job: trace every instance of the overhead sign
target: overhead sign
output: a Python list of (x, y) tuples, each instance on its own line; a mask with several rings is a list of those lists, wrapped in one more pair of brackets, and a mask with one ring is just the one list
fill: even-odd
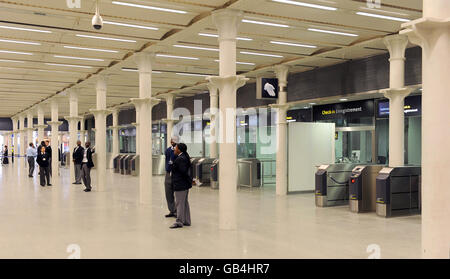
[(257, 99), (276, 99), (278, 98), (279, 90), (278, 79), (274, 78), (258, 78), (257, 81)]
[(374, 100), (365, 100), (363, 101), (359, 101), (342, 103), (332, 104), (317, 106), (313, 107), (313, 115), (314, 121), (326, 120), (330, 120), (349, 117), (353, 118), (366, 117), (374, 117)]
[[(422, 107), (422, 100), (420, 95), (416, 96), (410, 96), (405, 98), (404, 106), (404, 110), (405, 116), (420, 116), (422, 112), (421, 113)], [(381, 100), (378, 102), (378, 106), (377, 117), (380, 118), (385, 118), (389, 117), (390, 110), (389, 107), (389, 100)]]

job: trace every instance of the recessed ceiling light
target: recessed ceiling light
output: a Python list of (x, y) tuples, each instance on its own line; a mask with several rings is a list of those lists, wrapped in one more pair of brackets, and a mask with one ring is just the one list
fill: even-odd
[(172, 55), (160, 54), (156, 54), (157, 57), (159, 57), (171, 58), (180, 59), (195, 60), (199, 60), (199, 58), (192, 57), (178, 56)]
[(0, 26), (0, 28), (7, 29), (23, 31), (35, 32), (44, 33), (52, 33), (51, 31), (35, 29), (25, 28), (16, 27), (6, 26)]
[(32, 45), (41, 45), (41, 43), (31, 42), (20, 41), (14, 40), (0, 39), (0, 42), (11, 43), (21, 44)]
[(90, 58), (75, 57), (69, 56), (54, 55), (55, 58), (71, 59), (78, 60), (96, 61), (104, 61), (104, 59)]
[(104, 24), (108, 24), (112, 25), (128, 27), (135, 28), (151, 30), (159, 30), (159, 28), (155, 27), (144, 26), (140, 25), (130, 24), (115, 22), (107, 21), (103, 21)]
[(383, 10), (376, 8), (360, 7), (360, 9), (372, 11), (385, 13), (397, 15), (404, 16), (409, 16), (409, 14), (396, 12), (389, 11)]
[(139, 8), (155, 10), (160, 11), (175, 13), (182, 14), (187, 14), (187, 12), (185, 11), (172, 9), (156, 7), (152, 6), (141, 5), (137, 4), (130, 3), (118, 1), (112, 1), (112, 4), (127, 6)]
[[(257, 65), (255, 63), (247, 62), (238, 62), (237, 60), (236, 64), (247, 65), (253, 65), (251, 66)], [(220, 62), (220, 60), (213, 60), (216, 62)]]
[(190, 76), (203, 77), (207, 77), (211, 75), (199, 74), (183, 73), (176, 73), (177, 75)]
[(345, 98), (341, 98), (340, 101), (347, 101), (349, 100)]
[(288, 0), (272, 0), (272, 1), (286, 4), (290, 4), (300, 6), (312, 8), (327, 10), (334, 11), (338, 8), (326, 6), (314, 4), (307, 3), (294, 1)]
[(115, 41), (125, 42), (136, 43), (136, 41), (134, 40), (121, 39), (108, 37), (94, 36), (86, 35), (76, 34), (77, 37), (89, 38), (96, 39), (108, 40)]
[(308, 28), (308, 31), (312, 31), (316, 32), (332, 34), (339, 35), (355, 37), (359, 36), (360, 35), (350, 33), (340, 32), (327, 30), (312, 28)]
[(0, 58), (0, 62), (16, 63), (26, 63), (23, 61), (13, 60), (1, 59)]
[(382, 15), (369, 13), (363, 12), (357, 12), (356, 14), (358, 15), (370, 17), (385, 19), (390, 20), (404, 22), (408, 22), (411, 20), (407, 19), (396, 17)]
[(55, 66), (69, 67), (84, 68), (92, 68), (94, 67), (88, 66), (77, 65), (63, 64), (49, 63), (45, 63), (46, 65)]
[(101, 49), (91, 48), (80, 47), (70, 46), (64, 46), (64, 48), (72, 49), (85, 50), (91, 51), (104, 52), (113, 53), (117, 53), (120, 51), (110, 50)]
[(308, 104), (310, 105), (315, 105), (317, 103), (312, 103), (314, 102), (310, 103)]
[(243, 19), (242, 22), (247, 23), (257, 24), (262, 25), (272, 26), (276, 27), (289, 28), (289, 25), (273, 23), (260, 21), (251, 20)]
[[(129, 72), (138, 72), (139, 70), (135, 68), (123, 68), (120, 70), (124, 71)], [(163, 72), (157, 71), (152, 71), (153, 74), (160, 74)]]
[[(220, 36), (216, 34), (204, 33), (200, 33), (197, 35), (201, 36), (210, 37), (218, 38)], [(238, 37), (235, 39), (239, 40), (246, 41), (252, 41), (253, 39), (245, 37)]]
[(219, 49), (213, 48), (198, 47), (194, 46), (178, 45), (173, 45), (174, 47), (181, 48), (193, 49), (202, 50), (213, 51), (217, 51), (218, 53)]
[(8, 51), (4, 50), (0, 50), (0, 53), (16, 54), (25, 55), (33, 55), (33, 53), (24, 52)]
[(275, 41), (270, 41), (270, 43), (274, 44), (283, 45), (292, 46), (308, 48), (317, 48), (317, 46), (301, 44), (285, 42)]
[(261, 56), (272, 57), (279, 58), (283, 58), (283, 56), (271, 54), (258, 53), (252, 52), (242, 51), (239, 53), (244, 54), (252, 55)]

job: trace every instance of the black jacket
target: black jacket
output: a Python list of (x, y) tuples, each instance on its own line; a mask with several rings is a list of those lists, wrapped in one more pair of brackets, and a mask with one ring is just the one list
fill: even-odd
[[(87, 149), (87, 158), (88, 162), (87, 163), (87, 167), (90, 168), (94, 167), (94, 164), (92, 158), (92, 154), (94, 153), (90, 147), (88, 148)], [(84, 153), (83, 156), (84, 158)]]
[(84, 156), (84, 148), (82, 146), (78, 146), (74, 148), (73, 155), (73, 159), (75, 162), (75, 164), (81, 164)]
[(184, 153), (181, 153), (175, 160), (172, 166), (172, 172), (171, 170), (172, 178), (173, 190), (176, 191), (182, 191), (190, 189), (192, 186), (192, 180), (189, 175), (189, 171), (191, 164), (190, 160), (187, 157)]
[(46, 153), (48, 153), (50, 158), (52, 158), (52, 150), (51, 146), (47, 146), (46, 149)]
[(39, 166), (44, 167), (49, 167), (49, 161), (50, 157), (48, 153), (41, 153), (37, 155), (37, 159), (36, 160)]

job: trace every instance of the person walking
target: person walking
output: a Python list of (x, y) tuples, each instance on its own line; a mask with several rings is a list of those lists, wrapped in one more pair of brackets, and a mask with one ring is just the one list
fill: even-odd
[(37, 154), (37, 150), (35, 148), (33, 143), (29, 143), (29, 146), (26, 151), (27, 160), (29, 165), (29, 171), (28, 175), (29, 177), (33, 177), (33, 175), (35, 167), (35, 162)]
[(188, 201), (188, 196), (189, 190), (192, 186), (192, 179), (189, 174), (189, 170), (191, 166), (190, 157), (187, 151), (187, 146), (183, 143), (178, 143), (174, 149), (174, 153), (177, 157), (173, 163), (172, 170), (171, 169), (172, 177), (172, 181), (173, 187), (175, 194), (175, 201), (177, 213), (177, 218), (175, 223), (170, 227), (171, 229), (180, 228), (191, 225), (190, 209)]
[(73, 159), (75, 171), (75, 182), (72, 184), (82, 184), (81, 181), (81, 164), (83, 160), (84, 150), (84, 149), (81, 145), (81, 141), (79, 140), (77, 141), (77, 145), (74, 149), (73, 154)]
[(40, 185), (44, 188), (47, 181), (47, 186), (52, 186), (50, 182), (49, 165), (49, 156), (47, 152), (46, 154), (45, 146), (41, 146), (41, 148), (40, 152), (37, 156), (37, 160), (36, 160), (40, 168)]
[(178, 140), (179, 139), (175, 136), (171, 138), (171, 146), (166, 149), (165, 154), (165, 167), (166, 171), (165, 180), (164, 185), (165, 183), (165, 193), (169, 214), (165, 215), (166, 218), (172, 217), (176, 217), (176, 210), (174, 193), (173, 189), (171, 173), (173, 162), (175, 161), (176, 157), (174, 153), (174, 150)]
[(86, 192), (90, 192), (92, 188), (91, 183), (90, 171), (92, 167), (94, 167), (93, 161), (92, 158), (92, 154), (93, 152), (90, 146), (90, 142), (89, 141), (85, 143), (85, 148), (83, 152), (83, 159), (81, 165), (81, 176), (84, 184), (86, 188), (84, 191)]

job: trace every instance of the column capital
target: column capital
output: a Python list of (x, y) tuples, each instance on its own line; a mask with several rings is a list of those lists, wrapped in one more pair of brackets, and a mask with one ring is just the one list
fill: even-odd
[(236, 75), (232, 76), (222, 77), (215, 76), (211, 76), (206, 78), (209, 82), (216, 86), (220, 90), (218, 91), (222, 91), (224, 87), (230, 86), (234, 86), (236, 90), (237, 89), (245, 85), (245, 84), (249, 79), (244, 76), (240, 75)]
[(273, 67), (276, 75), (279, 80), (283, 80), (287, 81), (287, 79), (290, 67), (289, 65), (281, 64), (277, 65), (276, 65)]
[(117, 130), (124, 127), (125, 126), (118, 125), (120, 126), (109, 126), (108, 129), (115, 130)]
[(238, 25), (239, 25), (241, 21), (243, 16), (243, 12), (239, 10), (229, 9), (220, 9), (222, 10), (212, 11), (212, 19), (218, 30), (219, 36), (219, 41), (236, 41)]
[(46, 127), (47, 129), (48, 125), (43, 124), (41, 125), (35, 125), (34, 127), (38, 129), (41, 128), (45, 129)]
[(443, 32), (441, 33), (449, 32), (450, 26), (450, 18), (442, 19), (432, 18), (426, 17), (412, 21), (402, 24), (402, 28), (406, 28), (400, 31), (400, 34), (408, 36), (411, 42), (422, 47), (429, 48), (430, 41), (436, 36), (436, 32)]
[(63, 122), (61, 121), (51, 121), (46, 123), (48, 123), (48, 124), (52, 126), (56, 125), (59, 126), (63, 124)]
[(383, 41), (386, 46), (387, 47), (390, 54), (390, 61), (397, 60), (405, 60), (405, 51), (409, 41), (407, 36), (405, 35), (400, 34), (400, 35), (397, 34), (395, 35), (388, 36), (383, 39)]
[(210, 77), (206, 77), (206, 78), (209, 82), (206, 84), (208, 88), (210, 95), (211, 96), (218, 96), (218, 88), (216, 84), (213, 84), (208, 78)]
[(82, 117), (76, 116), (67, 116), (63, 118), (68, 121), (70, 124), (70, 122), (77, 121), (77, 122), (82, 120)]
[(384, 96), (389, 99), (399, 97), (405, 98), (407, 96), (414, 90), (410, 88), (399, 88), (397, 89), (387, 89), (381, 90), (381, 94), (382, 92)]
[(130, 99), (131, 101), (134, 105), (136, 109), (136, 110), (140, 110), (141, 106), (145, 104), (150, 104), (151, 106), (152, 107), (157, 104), (160, 103), (160, 100), (152, 97), (153, 98), (132, 98)]
[[(97, 115), (106, 114), (110, 114), (111, 112), (111, 110), (107, 109), (90, 109), (89, 111), (94, 115), (94, 119)], [(81, 120), (84, 118), (80, 117), (80, 121)]]
[(156, 53), (143, 51), (143, 52), (136, 53), (134, 57), (135, 62), (138, 67), (139, 74), (140, 73), (152, 74), (152, 66), (154, 62), (155, 58), (155, 54)]

